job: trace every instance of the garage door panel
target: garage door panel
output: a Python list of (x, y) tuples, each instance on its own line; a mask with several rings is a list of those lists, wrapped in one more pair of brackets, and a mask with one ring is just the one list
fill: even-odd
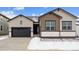
[(31, 28), (29, 27), (25, 28), (12, 28), (12, 37), (30, 37), (31, 35)]

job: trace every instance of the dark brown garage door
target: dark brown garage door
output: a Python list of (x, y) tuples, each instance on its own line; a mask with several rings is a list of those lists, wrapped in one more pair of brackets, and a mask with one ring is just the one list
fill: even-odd
[(13, 27), (12, 29), (11, 36), (14, 37), (30, 37), (31, 35), (31, 28), (29, 27)]

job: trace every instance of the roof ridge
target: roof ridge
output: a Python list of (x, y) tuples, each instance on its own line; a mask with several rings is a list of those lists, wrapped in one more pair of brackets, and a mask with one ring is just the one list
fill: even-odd
[(21, 14), (18, 15), (9, 20), (8, 22), (20, 16), (22, 16), (34, 22), (33, 20), (28, 17)]

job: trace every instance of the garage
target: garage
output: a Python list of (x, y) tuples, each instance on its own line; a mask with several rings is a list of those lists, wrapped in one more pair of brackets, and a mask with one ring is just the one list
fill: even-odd
[(29, 27), (12, 27), (11, 30), (12, 30), (11, 35), (13, 37), (31, 37), (31, 28)]
[(34, 21), (31, 19), (30, 19), (27, 17), (23, 15), (19, 15), (13, 18), (8, 21), (9, 27), (9, 36), (12, 37), (33, 37), (33, 25)]

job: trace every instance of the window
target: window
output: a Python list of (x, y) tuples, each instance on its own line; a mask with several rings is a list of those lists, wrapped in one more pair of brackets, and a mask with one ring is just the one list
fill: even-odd
[(62, 30), (72, 30), (72, 21), (63, 21), (62, 24)]
[(55, 31), (55, 26), (56, 28), (55, 21), (48, 21), (50, 20), (46, 21), (46, 30), (49, 31)]
[(2, 30), (2, 24), (1, 26), (1, 32)]

